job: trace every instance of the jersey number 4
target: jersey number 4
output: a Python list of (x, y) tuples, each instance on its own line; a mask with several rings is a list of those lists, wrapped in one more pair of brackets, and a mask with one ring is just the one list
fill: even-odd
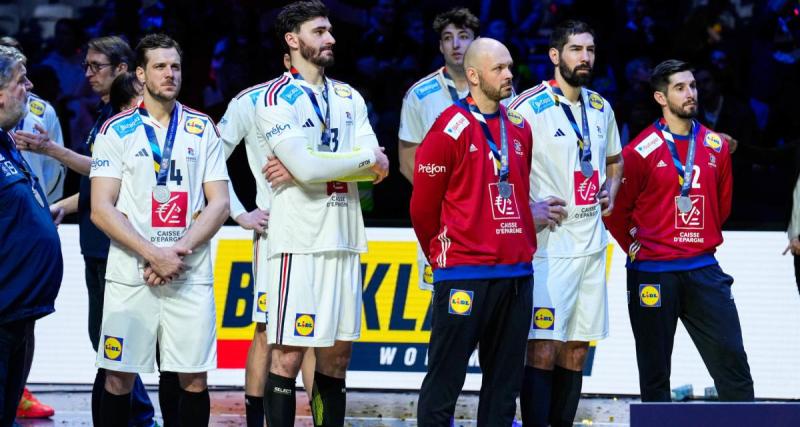
[(171, 160), (171, 162), (169, 172), (169, 179), (176, 182), (178, 186), (180, 186), (183, 178), (180, 170), (176, 166), (176, 160)]

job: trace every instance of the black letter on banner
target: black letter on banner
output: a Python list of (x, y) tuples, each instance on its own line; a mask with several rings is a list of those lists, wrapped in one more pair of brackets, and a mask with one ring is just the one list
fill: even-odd
[(416, 319), (408, 319), (403, 317), (408, 288), (411, 269), (411, 264), (399, 264), (397, 279), (390, 320), (390, 330), (396, 330), (413, 331), (415, 328)]
[[(252, 322), (253, 282), (251, 262), (233, 262), (228, 283), (228, 288), (222, 323), (222, 327), (248, 327)], [(236, 316), (236, 309), (238, 304), (242, 299), (245, 303), (245, 309), (242, 316)], [(245, 274), (249, 277), (247, 283), (242, 286), (242, 278)]]
[[(379, 330), (380, 328), (376, 302), (376, 294), (389, 268), (390, 264), (379, 263), (372, 275), (366, 287), (364, 287), (362, 296), (364, 313), (366, 322), (366, 328), (369, 330)], [(366, 279), (366, 272), (367, 264), (361, 263), (362, 281)]]

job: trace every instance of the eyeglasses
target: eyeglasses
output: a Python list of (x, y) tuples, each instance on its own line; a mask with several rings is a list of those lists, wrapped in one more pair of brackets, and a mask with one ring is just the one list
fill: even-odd
[(82, 62), (82, 68), (85, 72), (87, 69), (91, 69), (92, 73), (97, 73), (103, 69), (105, 67), (114, 65), (112, 63)]

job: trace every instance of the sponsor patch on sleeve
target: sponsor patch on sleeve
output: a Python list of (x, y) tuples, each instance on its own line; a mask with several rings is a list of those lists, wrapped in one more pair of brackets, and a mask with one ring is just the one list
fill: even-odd
[(663, 144), (663, 140), (655, 133), (651, 133), (651, 134), (638, 144), (635, 149), (643, 158), (645, 158), (656, 149)]
[(599, 94), (591, 92), (589, 96), (589, 103), (590, 107), (600, 111), (602, 112), (604, 109), (604, 100)]
[(713, 132), (708, 132), (704, 139), (704, 145), (712, 149), (716, 152), (720, 153), (722, 146), (722, 138), (717, 134)]
[(122, 138), (134, 132), (138, 126), (142, 124), (139, 114), (133, 114), (133, 115), (117, 122), (112, 125), (112, 127), (119, 137)]
[(529, 104), (535, 113), (538, 114), (555, 105), (553, 99), (545, 92), (535, 97), (529, 101)]
[(203, 133), (206, 126), (206, 120), (198, 117), (189, 116), (186, 121), (184, 127), (185, 132), (193, 135), (202, 136)]
[(352, 96), (352, 90), (348, 87), (345, 85), (338, 84), (334, 85), (334, 92), (337, 96), (345, 98), (351, 98)]
[(29, 104), (29, 111), (35, 115), (39, 117), (43, 117), (45, 110), (45, 105), (42, 101), (36, 100), (32, 100)]
[(421, 100), (428, 95), (437, 91), (441, 89), (440, 83), (435, 79), (431, 79), (431, 80), (425, 83), (420, 85), (414, 89), (414, 92), (418, 98)]
[(513, 110), (507, 110), (508, 117), (510, 122), (514, 125), (520, 128), (524, 128), (524, 119), (520, 114)]
[(263, 91), (255, 91), (251, 93), (250, 92), (249, 97), (253, 105), (255, 106), (257, 102), (258, 97), (262, 94)]
[(468, 119), (464, 115), (459, 112), (457, 112), (450, 120), (445, 127), (444, 132), (450, 136), (455, 140), (459, 138), (464, 129), (468, 127), (469, 123)]
[(294, 104), (298, 97), (302, 95), (302, 90), (293, 85), (289, 85), (281, 92), (280, 97), (286, 101), (291, 105)]

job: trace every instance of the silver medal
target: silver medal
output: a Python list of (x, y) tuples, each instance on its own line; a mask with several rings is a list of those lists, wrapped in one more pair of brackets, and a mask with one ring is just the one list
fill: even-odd
[(590, 178), (593, 176), (594, 170), (593, 172), (593, 167), (589, 161), (583, 160), (585, 161), (581, 161), (581, 172), (585, 178)]
[(170, 191), (166, 185), (158, 185), (153, 188), (153, 198), (159, 203), (163, 204), (169, 201), (171, 195)]
[(512, 189), (510, 185), (507, 181), (502, 181), (498, 183), (498, 187), (499, 193), (503, 198), (508, 199), (511, 197), (512, 193)]
[(692, 203), (691, 199), (687, 196), (681, 196), (678, 198), (677, 205), (679, 210), (683, 213), (687, 213), (691, 211), (692, 207)]

